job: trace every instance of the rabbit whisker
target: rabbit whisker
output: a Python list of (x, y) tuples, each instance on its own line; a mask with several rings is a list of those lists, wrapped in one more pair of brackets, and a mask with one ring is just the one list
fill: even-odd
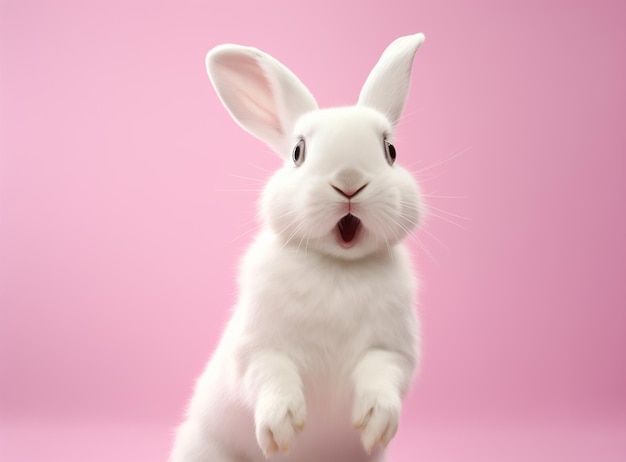
[[(300, 222), (294, 229), (287, 238), (283, 246), (283, 248), (288, 244), (289, 244), (294, 237), (302, 230), (304, 226), (304, 222)], [(299, 250), (299, 245), (298, 248)]]
[(449, 248), (446, 244), (433, 234), (425, 227), (423, 227), (419, 230), (425, 233), (447, 250), (449, 250)]
[(428, 198), (445, 199), (466, 199), (466, 197), (464, 196), (450, 196), (444, 195), (426, 194), (422, 194), (422, 197)]
[(442, 159), (424, 167), (421, 169), (413, 173), (419, 174), (429, 170), (433, 169), (442, 165), (456, 158), (469, 151), (473, 146), (469, 146), (465, 148)]
[(267, 180), (263, 179), (255, 178), (243, 176), (241, 175), (231, 174), (230, 176), (235, 178), (247, 180), (252, 181), (258, 183), (265, 184)]
[(390, 216), (390, 219), (400, 228), (406, 232), (408, 236), (412, 238), (418, 245), (435, 264), (437, 261), (427, 247), (419, 238), (413, 230), (409, 229), (402, 223), (393, 216)]
[(452, 216), (452, 217), (464, 220), (470, 220), (470, 218), (455, 214), (429, 204), (430, 205), (426, 205), (426, 208), (429, 209), (435, 210), (442, 213)]
[(266, 169), (255, 164), (251, 162), (247, 162), (247, 164), (259, 170), (270, 174), (274, 174), (274, 171)]
[(255, 232), (259, 230), (260, 229), (260, 225), (256, 225), (237, 235), (228, 242), (233, 243), (235, 242), (254, 231)]
[(437, 214), (430, 212), (428, 214), (427, 212), (427, 217), (432, 217), (440, 219), (460, 228), (461, 229), (466, 230), (468, 229), (464, 226), (454, 221), (447, 217)]

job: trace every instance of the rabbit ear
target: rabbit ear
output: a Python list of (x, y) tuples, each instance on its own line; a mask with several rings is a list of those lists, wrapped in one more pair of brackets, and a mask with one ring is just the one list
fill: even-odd
[(373, 108), (387, 115), (394, 128), (399, 120), (403, 110), (408, 93), (411, 71), (414, 55), (426, 37), (420, 33), (414, 35), (398, 38), (388, 46), (366, 80), (359, 97), (358, 104)]
[(290, 155), (293, 125), (302, 114), (317, 109), (317, 103), (309, 91), (295, 75), (277, 60), (255, 48), (233, 45), (220, 45), (209, 52), (206, 59), (207, 70), (210, 78), (222, 102), (236, 122), (243, 128), (266, 143), (282, 156)]

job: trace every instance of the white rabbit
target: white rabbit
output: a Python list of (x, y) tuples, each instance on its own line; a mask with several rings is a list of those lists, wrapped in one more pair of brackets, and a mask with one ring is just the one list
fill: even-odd
[(272, 176), (263, 192), (261, 206), (264, 227), (242, 260), (239, 282), (240, 291), (236, 308), (219, 344), (197, 384), (184, 423), (179, 427), (170, 462), (260, 462), (269, 457), (288, 462), (384, 462), (385, 447), (397, 432), (402, 402), (413, 377), (418, 360), (418, 321), (415, 313), (416, 281), (405, 246), (400, 242), (419, 222), (422, 208), (418, 187), (412, 176), (395, 162), (396, 153), (391, 141), (407, 96), (414, 54), (425, 38), (418, 34), (397, 39), (387, 48), (365, 83), (356, 106), (320, 110), (307, 88), (281, 63), (255, 48), (221, 44), (207, 54), (207, 71), (225, 107), (242, 127), (271, 146), (284, 160), (284, 165)]

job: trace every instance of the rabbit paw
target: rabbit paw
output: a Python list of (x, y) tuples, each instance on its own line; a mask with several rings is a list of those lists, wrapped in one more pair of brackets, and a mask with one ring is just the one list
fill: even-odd
[(391, 440), (395, 435), (398, 428), (401, 404), (398, 398), (391, 398), (379, 393), (370, 391), (358, 394), (355, 398), (352, 417), (352, 423), (354, 428), (361, 431), (361, 442), (367, 454), (370, 454), (379, 443), (386, 447)]
[(304, 397), (302, 393), (298, 392), (288, 397), (270, 397), (260, 400), (257, 406), (255, 414), (256, 428), (256, 435), (257, 441), (265, 456), (268, 457), (279, 452), (279, 451), (286, 454), (289, 450), (292, 441), (296, 433), (304, 428), (306, 417), (306, 406)]

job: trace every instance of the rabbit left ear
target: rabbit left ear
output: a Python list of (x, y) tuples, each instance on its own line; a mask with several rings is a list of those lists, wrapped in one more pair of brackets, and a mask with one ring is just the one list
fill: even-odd
[(206, 59), (207, 70), (210, 78), (222, 102), (236, 122), (246, 130), (266, 143), (282, 156), (290, 156), (293, 125), (302, 114), (317, 109), (317, 103), (307, 88), (291, 71), (274, 58), (255, 48), (233, 45), (220, 45), (209, 52)]
[(397, 124), (402, 113), (408, 93), (413, 60), (416, 52), (425, 39), (424, 34), (420, 33), (414, 35), (398, 38), (387, 47), (368, 77), (361, 91), (358, 102), (359, 105), (367, 106), (377, 110), (388, 117), (394, 128)]

